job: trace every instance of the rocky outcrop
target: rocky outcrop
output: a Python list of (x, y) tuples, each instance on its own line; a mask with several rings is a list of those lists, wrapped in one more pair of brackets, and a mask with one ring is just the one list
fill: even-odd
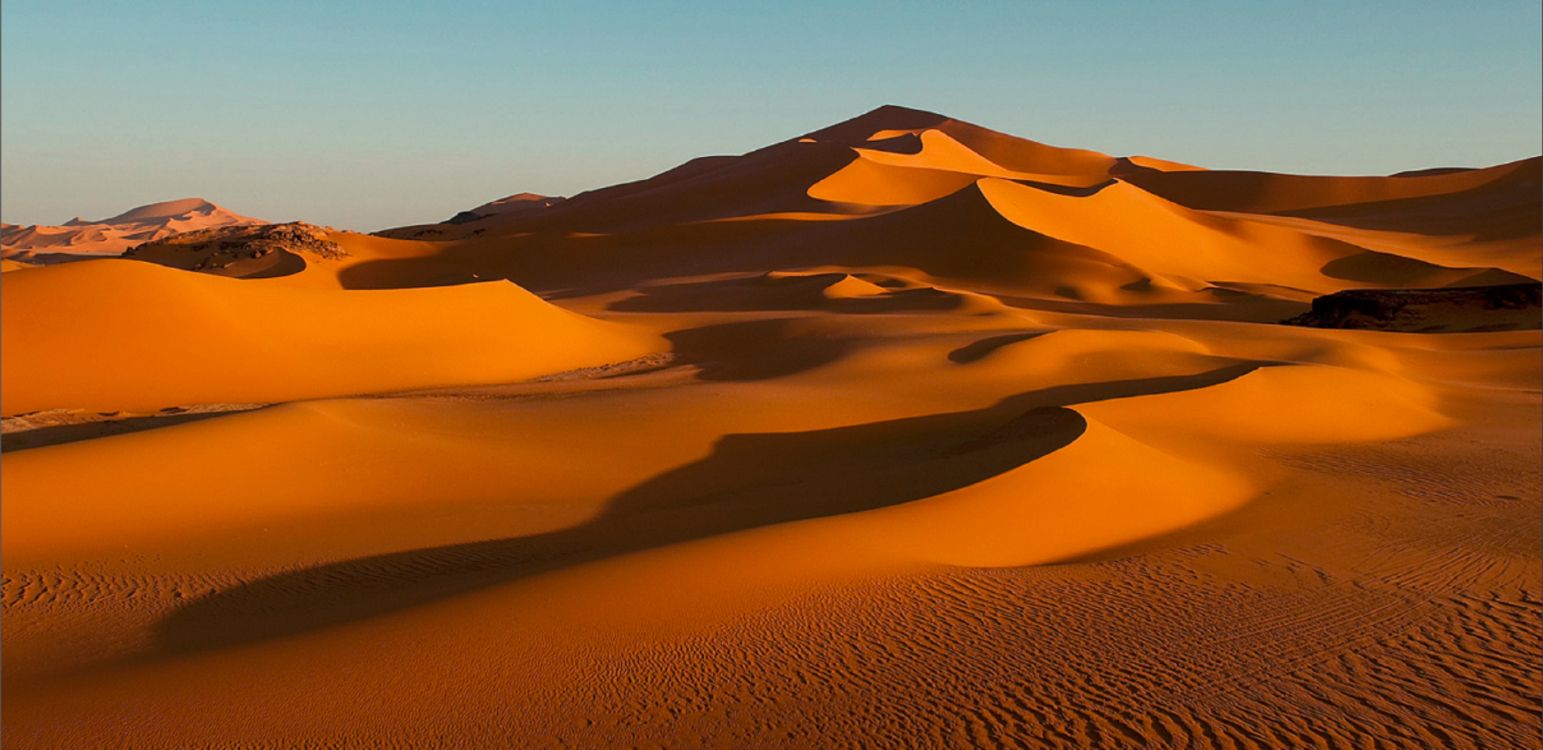
[(328, 229), (301, 222), (249, 227), (225, 227), (187, 232), (135, 246), (124, 253), (124, 257), (135, 258), (183, 269), (236, 277), (259, 277), (284, 275), (304, 269), (306, 258), (334, 260), (347, 257), (349, 253), (329, 237)]
[(1530, 329), (1540, 328), (1543, 284), (1531, 282), (1491, 286), (1426, 289), (1366, 289), (1346, 290), (1314, 298), (1310, 312), (1282, 321), (1286, 324), (1326, 328), (1371, 329), (1410, 332), (1447, 332)]

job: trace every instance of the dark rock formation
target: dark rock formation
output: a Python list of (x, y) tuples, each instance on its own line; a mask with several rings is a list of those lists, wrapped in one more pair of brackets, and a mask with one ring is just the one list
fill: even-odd
[(306, 256), (323, 259), (342, 259), (349, 254), (331, 239), (325, 229), (301, 221), (283, 224), (222, 227), (181, 233), (135, 246), (124, 253), (124, 257), (141, 259), (183, 269), (236, 277), (261, 277), (285, 275), (304, 269)]
[(1310, 312), (1281, 321), (1286, 324), (1326, 328), (1346, 328), (1414, 332), (1449, 332), (1532, 329), (1543, 327), (1543, 310), (1540, 306), (1543, 284), (1530, 282), (1490, 286), (1425, 289), (1366, 289), (1346, 290), (1314, 298)]

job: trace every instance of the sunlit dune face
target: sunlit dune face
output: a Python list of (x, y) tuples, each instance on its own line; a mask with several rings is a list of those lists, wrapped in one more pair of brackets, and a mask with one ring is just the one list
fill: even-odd
[(6, 227), (0, 307), (6, 747), (1036, 746), (1522, 746), (1537, 739), (1540, 360), (1537, 158), (1485, 169), (1379, 177), (1312, 177), (1229, 171), (1040, 144), (922, 111), (888, 107), (742, 156), (699, 159), (648, 179), (562, 198), (518, 192), (432, 223), (367, 235), (300, 223), (269, 225), (192, 198), (62, 227)]

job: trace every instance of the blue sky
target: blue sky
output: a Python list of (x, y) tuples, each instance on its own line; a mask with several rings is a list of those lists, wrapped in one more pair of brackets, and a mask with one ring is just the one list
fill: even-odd
[(697, 155), (744, 152), (890, 103), (929, 109), (1036, 140), (1121, 154), (1141, 153), (1214, 167), (1319, 173), (1384, 173), (1431, 166), (1494, 164), (1540, 153), (1540, 4), (1536, 2), (1321, 2), (778, 2), (738, 8), (726, 2), (246, 2), (5, 0), (0, 14), (0, 213), (10, 223), (59, 223), (77, 214), (98, 219), (146, 202), (198, 194), (246, 214), (367, 230), (431, 220), (515, 191), (563, 194), (648, 176)]

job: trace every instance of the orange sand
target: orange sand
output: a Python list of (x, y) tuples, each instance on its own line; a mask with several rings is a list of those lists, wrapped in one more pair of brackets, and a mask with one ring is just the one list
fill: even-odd
[(890, 107), (743, 156), (702, 158), (650, 179), (558, 199), (512, 195), (441, 224), (328, 235), (343, 251), (274, 278), (224, 278), (132, 260), (90, 260), (36, 269), (8, 259), (0, 314), (0, 402), (10, 439), (1, 476), (5, 747), (642, 747), (1281, 746), (1538, 746), (1540, 333), (1535, 329), (1430, 335), (1280, 326), (1332, 290), (1507, 284), (1540, 277), (1538, 160), (1443, 174), (1342, 178), (1230, 172), (1037, 144), (929, 113)]

